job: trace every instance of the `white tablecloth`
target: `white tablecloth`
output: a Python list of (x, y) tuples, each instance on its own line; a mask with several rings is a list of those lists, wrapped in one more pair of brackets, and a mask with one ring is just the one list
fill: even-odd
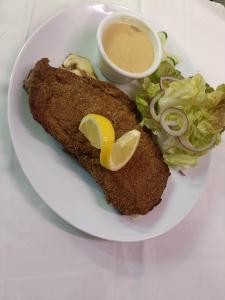
[[(0, 300), (70, 300), (74, 299), (135, 300), (163, 300), (167, 299), (180, 300), (225, 300), (225, 294), (225, 169), (225, 141), (213, 151), (212, 160), (206, 187), (196, 206), (181, 224), (169, 232), (155, 239), (137, 243), (114, 243), (93, 238), (82, 233), (68, 225), (52, 212), (33, 190), (21, 170), (14, 153), (10, 139), (7, 121), (7, 92), (10, 75), (15, 58), (22, 45), (35, 28), (49, 17), (75, 2), (85, 3), (88, 1), (56, 0), (0, 0), (0, 7)], [(201, 71), (208, 81), (214, 85), (225, 82), (225, 11), (222, 6), (205, 0), (119, 0), (114, 2), (139, 11), (159, 21), (162, 26), (173, 34), (185, 50), (196, 69)]]

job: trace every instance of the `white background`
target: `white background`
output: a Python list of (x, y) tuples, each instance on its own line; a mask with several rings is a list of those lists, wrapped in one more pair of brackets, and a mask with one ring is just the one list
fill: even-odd
[[(29, 35), (47, 18), (74, 3), (87, 3), (87, 1), (55, 0), (57, 1), (1, 0), (0, 5), (0, 300), (70, 300), (74, 299), (123, 300), (166, 300), (198, 300), (225, 299), (225, 170), (225, 140), (214, 150), (206, 187), (196, 206), (183, 222), (166, 234), (155, 239), (137, 243), (116, 243), (99, 240), (86, 235), (69, 226), (52, 212), (35, 193), (23, 174), (15, 156), (10, 139), (7, 121), (7, 90), (12, 67), (19, 50)], [(139, 11), (162, 24), (162, 29), (172, 32), (189, 57), (195, 67), (214, 85), (225, 82), (225, 11), (223, 7), (205, 0), (123, 0), (113, 2)]]

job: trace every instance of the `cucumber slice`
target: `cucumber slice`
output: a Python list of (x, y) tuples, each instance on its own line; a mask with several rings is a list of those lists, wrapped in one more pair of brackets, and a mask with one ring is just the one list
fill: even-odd
[(162, 47), (163, 55), (162, 61), (166, 61), (172, 65), (174, 67), (178, 64), (179, 60), (178, 57), (171, 55), (168, 54), (166, 50), (166, 43), (168, 38), (168, 34), (164, 31), (160, 31), (159, 33), (158, 31), (158, 35), (160, 39)]
[(158, 32), (158, 35), (160, 39), (161, 43), (163, 43), (163, 45), (166, 41), (168, 37), (167, 33), (164, 31), (160, 31), (162, 32)]
[(172, 57), (171, 56), (167, 56), (165, 60), (173, 66), (175, 66), (177, 64), (176, 60)]

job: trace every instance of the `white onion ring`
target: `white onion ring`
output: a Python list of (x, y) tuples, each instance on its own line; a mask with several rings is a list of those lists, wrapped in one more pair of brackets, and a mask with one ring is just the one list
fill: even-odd
[(159, 121), (160, 119), (160, 115), (157, 115), (155, 111), (155, 105), (157, 101), (161, 98), (162, 95), (163, 97), (164, 92), (162, 91), (159, 93), (154, 97), (153, 98), (150, 103), (149, 110), (150, 108), (150, 113), (152, 117), (155, 121)]
[(177, 121), (173, 120), (169, 120), (167, 121), (166, 121), (168, 126), (176, 126), (177, 125)]
[(178, 139), (181, 145), (188, 150), (194, 152), (201, 152), (211, 149), (214, 145), (216, 141), (216, 136), (213, 136), (212, 140), (211, 141), (208, 145), (204, 147), (196, 148), (183, 136), (179, 136)]
[(175, 81), (180, 80), (174, 77), (164, 76), (160, 78), (160, 86), (161, 90), (165, 90), (165, 88), (163, 84), (163, 81), (167, 80), (168, 81)]
[[(187, 117), (185, 113), (179, 109), (175, 108), (171, 108), (167, 109), (161, 114), (160, 119), (160, 123), (162, 127), (169, 135), (174, 136), (179, 136), (183, 134), (188, 128), (189, 123)], [(175, 121), (167, 121), (166, 118), (169, 114), (171, 114), (174, 113), (182, 117), (183, 122), (183, 126), (178, 130), (174, 130), (169, 127), (171, 126), (175, 126), (179, 124), (174, 120)]]

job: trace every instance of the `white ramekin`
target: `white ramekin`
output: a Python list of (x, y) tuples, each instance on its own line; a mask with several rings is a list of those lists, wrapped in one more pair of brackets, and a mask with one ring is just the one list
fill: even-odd
[[(98, 63), (100, 68), (102, 72), (108, 79), (113, 81), (117, 83), (125, 83), (130, 81), (130, 80), (143, 78), (153, 73), (158, 67), (160, 63), (162, 56), (162, 50), (160, 40), (157, 33), (150, 24), (141, 17), (134, 15), (126, 13), (113, 13), (103, 19), (100, 23), (97, 30), (97, 43), (99, 55), (99, 59)], [(102, 36), (107, 27), (111, 24), (115, 22), (128, 22), (133, 24), (141, 28), (145, 28), (147, 31), (153, 45), (154, 53), (154, 59), (152, 65), (148, 69), (143, 72), (139, 73), (135, 73), (126, 71), (120, 68), (111, 61), (105, 52), (102, 42)]]

